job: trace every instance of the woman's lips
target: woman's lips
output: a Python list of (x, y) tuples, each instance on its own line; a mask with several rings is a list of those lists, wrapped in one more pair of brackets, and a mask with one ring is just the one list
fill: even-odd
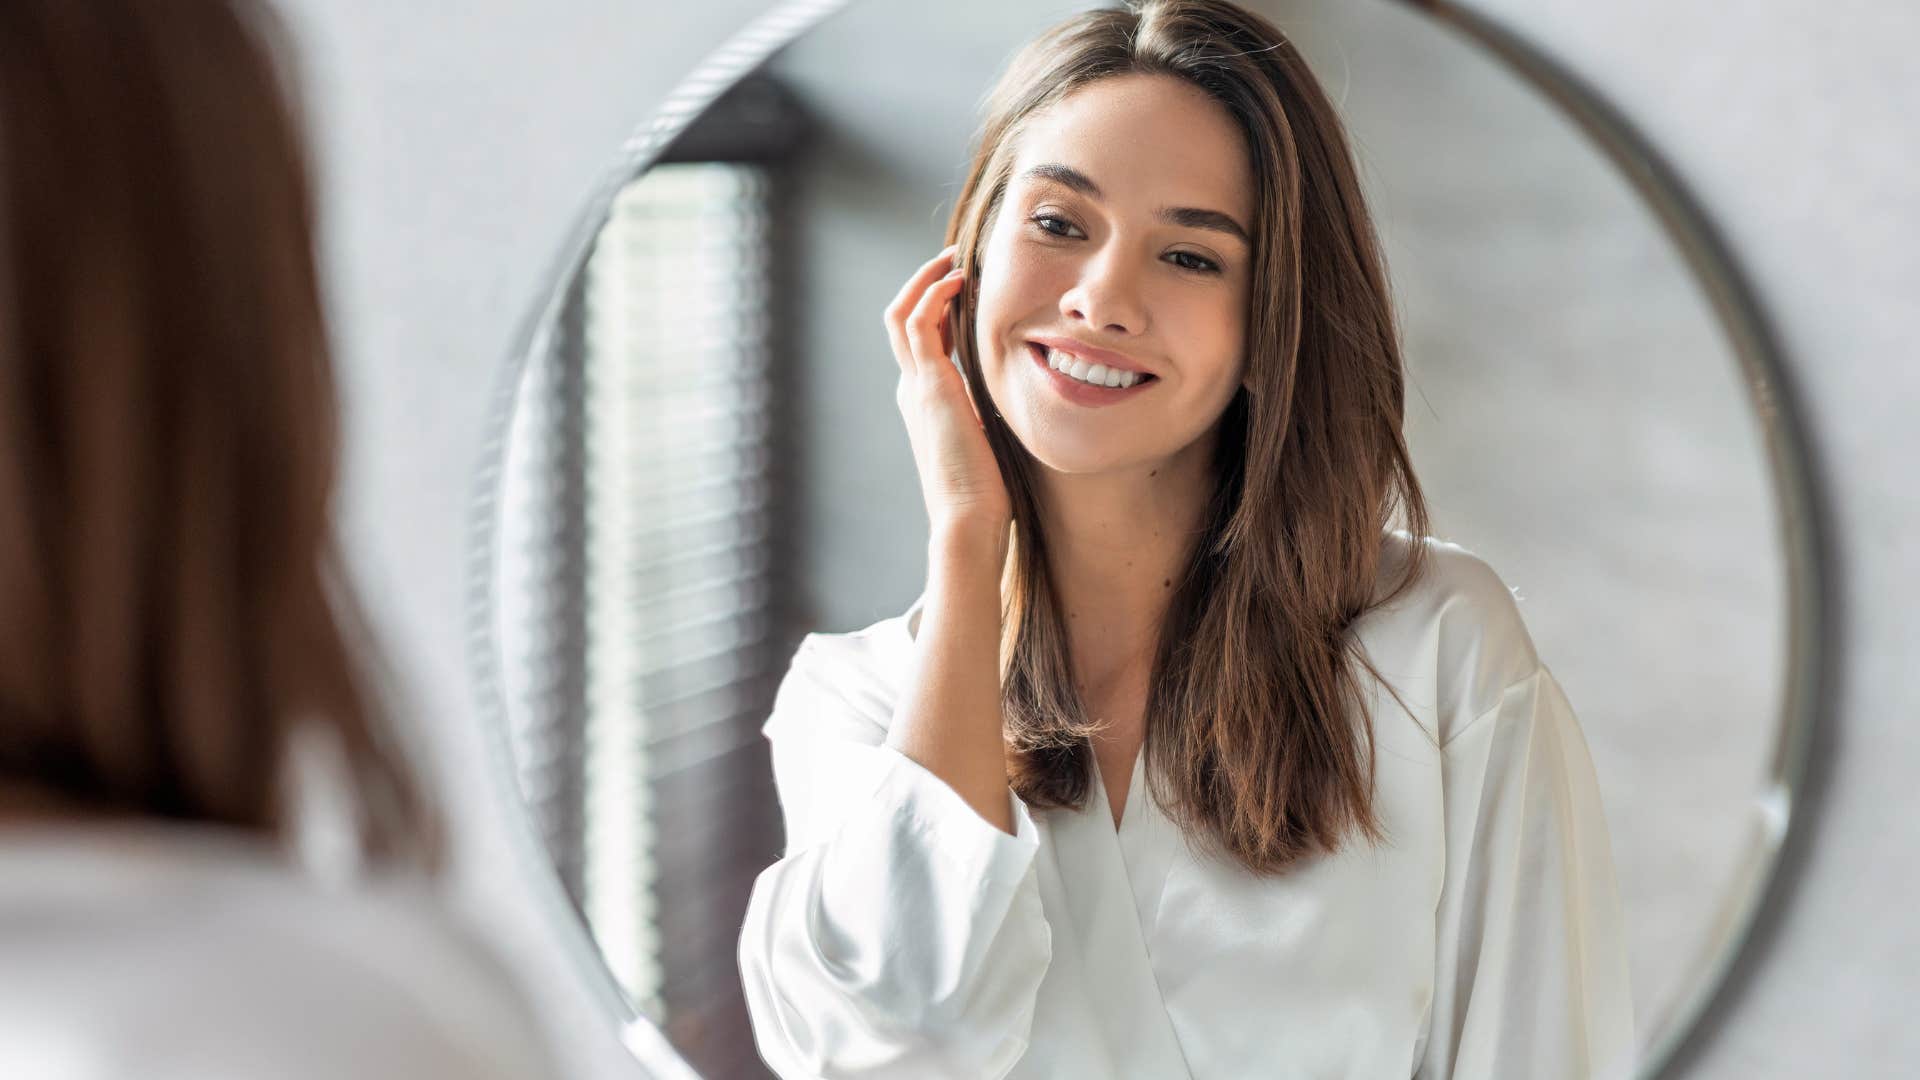
[(1059, 395), (1072, 403), (1089, 407), (1101, 407), (1119, 403), (1157, 384), (1158, 378), (1148, 377), (1129, 387), (1099, 387), (1073, 378), (1053, 369), (1048, 363), (1047, 348), (1035, 342), (1027, 342), (1027, 348), (1030, 356), (1050, 385)]

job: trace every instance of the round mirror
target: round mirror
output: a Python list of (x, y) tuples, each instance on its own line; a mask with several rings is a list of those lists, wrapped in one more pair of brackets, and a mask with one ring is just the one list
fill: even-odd
[[(853, 631), (902, 614), (925, 586), (927, 524), (880, 315), (908, 275), (940, 248), (985, 94), (1018, 46), (1085, 4), (1000, 0), (934, 6), (869, 0), (781, 6), (722, 50), (636, 136), (594, 199), (511, 358), (476, 509), (475, 612), (479, 676), (557, 913), (625, 1020), (706, 1077), (764, 1076), (742, 993), (736, 945), (753, 882), (783, 852), (782, 813), (762, 726), (802, 636)], [(1405, 430), (1438, 536), (1476, 553), (1511, 587), (1540, 656), (1559, 679), (1590, 749), (1618, 883), (1641, 1072), (1659, 1073), (1721, 982), (1771, 877), (1812, 717), (1820, 582), (1797, 441), (1763, 325), (1701, 215), (1627, 125), (1557, 68), (1490, 23), (1445, 4), (1262, 0), (1246, 4), (1277, 24), (1304, 53), (1346, 123), (1389, 269), (1409, 378)]]

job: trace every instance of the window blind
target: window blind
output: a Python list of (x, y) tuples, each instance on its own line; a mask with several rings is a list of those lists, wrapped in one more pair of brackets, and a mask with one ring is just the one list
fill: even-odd
[(540, 475), (517, 480), (514, 514), (543, 524), (520, 528), (507, 617), (521, 620), (527, 676), (513, 736), (522, 785), (569, 892), (627, 996), (704, 1075), (748, 1075), (755, 1066), (732, 951), (751, 878), (777, 846), (777, 806), (769, 801), (760, 726), (772, 701), (773, 568), (770, 349), (772, 237), (768, 167), (734, 162), (674, 162), (656, 166), (622, 190), (566, 302), (551, 354), (530, 374), (515, 431), (516, 461)]

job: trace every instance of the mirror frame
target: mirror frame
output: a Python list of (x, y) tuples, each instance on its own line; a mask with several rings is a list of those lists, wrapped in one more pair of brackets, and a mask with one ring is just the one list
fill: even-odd
[[(1728, 1022), (1780, 926), (1802, 867), (1819, 793), (1824, 787), (1825, 737), (1831, 726), (1823, 708), (1835, 684), (1835, 575), (1828, 542), (1830, 518), (1782, 351), (1751, 286), (1701, 205), (1647, 138), (1600, 94), (1540, 48), (1456, 0), (1376, 0), (1413, 8), (1476, 44), (1551, 102), (1588, 137), (1651, 208), (1710, 302), (1734, 355), (1768, 454), (1776, 536), (1787, 558), (1788, 669), (1767, 773), (1751, 805), (1747, 847), (1668, 1015), (1640, 1034), (1639, 1078), (1678, 1076)], [(673, 90), (648, 120), (634, 130), (592, 190), (506, 357), (490, 404), (470, 508), (467, 559), (467, 643), (493, 783), (507, 802), (512, 844), (557, 941), (618, 1025), (622, 1041), (642, 1064), (660, 1076), (700, 1080), (661, 1033), (626, 999), (561, 883), (520, 792), (502, 683), (494, 576), (497, 561), (499, 494), (519, 391), (529, 360), (551, 346), (568, 283), (582, 270), (618, 192), (652, 166), (671, 142), (731, 86), (832, 14), (850, 5), (883, 0), (783, 0), (726, 41)]]

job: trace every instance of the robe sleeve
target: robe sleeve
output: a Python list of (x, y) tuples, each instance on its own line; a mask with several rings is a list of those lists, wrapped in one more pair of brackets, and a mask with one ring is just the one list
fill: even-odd
[(1632, 1012), (1620, 906), (1610, 848), (1592, 760), (1571, 708), (1552, 674), (1544, 667), (1504, 689), (1499, 702), (1449, 737), (1442, 750), (1446, 875), (1438, 908), (1436, 989), (1418, 1080), (1543, 1077), (1583, 1080), (1629, 1080), (1633, 1064)]
[(1027, 806), (1007, 791), (1017, 832), (1011, 836), (981, 817), (949, 784), (884, 742), (885, 728), (855, 708), (824, 671), (810, 671), (805, 645), (783, 682), (766, 728), (787, 836), (785, 855), (756, 877), (738, 943), (738, 960), (754, 1035), (762, 1058), (782, 1078), (999, 1078), (1011, 1070), (1026, 1050), (1040, 983), (1051, 960), (1051, 939), (1034, 872), (1039, 837)]

